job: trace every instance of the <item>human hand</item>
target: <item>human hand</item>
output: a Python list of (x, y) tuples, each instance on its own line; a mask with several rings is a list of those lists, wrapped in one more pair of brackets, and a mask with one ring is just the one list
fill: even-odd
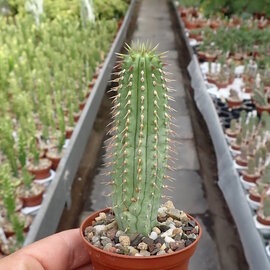
[(85, 248), (78, 229), (75, 229), (62, 232), (51, 236), (32, 244), (16, 252), (15, 253), (0, 260), (0, 270), (92, 270), (89, 256)]

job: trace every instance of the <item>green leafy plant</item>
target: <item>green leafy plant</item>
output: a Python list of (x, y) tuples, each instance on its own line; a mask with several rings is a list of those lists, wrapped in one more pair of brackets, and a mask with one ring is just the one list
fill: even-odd
[(16, 157), (17, 155), (15, 147), (15, 140), (13, 134), (13, 127), (12, 123), (9, 119), (3, 118), (5, 119), (0, 119), (2, 120), (0, 126), (0, 132), (1, 148), (7, 157), (8, 160), (11, 168), (12, 169), (12, 173), (15, 177), (18, 176), (18, 170), (17, 159)]
[(32, 182), (34, 177), (32, 177), (34, 176), (30, 174), (26, 168), (23, 168), (22, 171), (22, 181), (26, 189), (30, 189), (31, 187)]
[(20, 129), (18, 133), (18, 158), (20, 162), (21, 167), (24, 168), (26, 164), (27, 160), (26, 148), (27, 146), (27, 140), (24, 133), (22, 129)]
[(30, 143), (29, 143), (30, 145), (29, 150), (33, 159), (33, 163), (36, 165), (38, 165), (40, 161), (40, 154), (39, 149), (37, 144), (37, 140), (35, 136), (32, 136), (30, 139)]
[(16, 213), (11, 216), (11, 221), (12, 227), (16, 237), (17, 247), (17, 248), (21, 248), (23, 245), (25, 237), (24, 236), (24, 222), (20, 220), (17, 214)]
[(157, 212), (160, 205), (161, 194), (167, 161), (168, 143), (168, 133), (170, 118), (169, 113), (168, 94), (161, 56), (156, 54), (154, 49), (151, 50), (148, 46), (142, 45), (138, 45), (128, 49), (128, 54), (121, 56), (123, 60), (117, 81), (119, 82), (118, 93), (115, 99), (114, 124), (114, 154), (112, 170), (113, 200), (113, 207), (118, 225), (120, 229), (125, 230), (129, 233), (137, 232), (147, 235), (156, 224), (157, 220)]
[(2, 164), (0, 168), (0, 185), (1, 189), (0, 191), (1, 197), (3, 200), (5, 208), (6, 209), (9, 220), (10, 220), (15, 211), (16, 202), (15, 201), (15, 186), (11, 179), (11, 175), (10, 166), (7, 164)]

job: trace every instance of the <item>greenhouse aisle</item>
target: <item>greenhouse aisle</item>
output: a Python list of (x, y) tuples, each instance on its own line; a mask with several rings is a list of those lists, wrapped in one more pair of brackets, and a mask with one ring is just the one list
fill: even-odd
[[(169, 8), (166, 0), (159, 1), (158, 6), (155, 0), (144, 0), (141, 5), (137, 20), (137, 28), (134, 33), (132, 41), (149, 41), (154, 45), (159, 43), (158, 52), (168, 51), (167, 57), (168, 71), (173, 73), (172, 79), (176, 80), (169, 85), (177, 91), (172, 94), (176, 101), (173, 105), (177, 112), (173, 114), (174, 121), (179, 127), (175, 129), (176, 134), (174, 138), (177, 143), (174, 147), (177, 153), (175, 156), (177, 158), (175, 166), (175, 171), (171, 172), (171, 176), (176, 179), (171, 185), (174, 191), (166, 191), (166, 195), (171, 196), (176, 207), (196, 216), (203, 227), (203, 236), (195, 255), (192, 258), (189, 269), (214, 270), (220, 269), (216, 247), (214, 241), (203, 224), (203, 220), (199, 218), (207, 214), (207, 203), (204, 197), (202, 185), (202, 180), (198, 172), (200, 167), (198, 157), (195, 146), (190, 116), (185, 99), (185, 91), (183, 85), (180, 68), (178, 64), (178, 56), (171, 24)], [(106, 174), (106, 168), (100, 163), (93, 181), (92, 189), (88, 200), (85, 205), (81, 218), (82, 219), (93, 211), (98, 210), (110, 205), (109, 199), (105, 195), (111, 192), (107, 185), (104, 189), (104, 184), (109, 178)]]

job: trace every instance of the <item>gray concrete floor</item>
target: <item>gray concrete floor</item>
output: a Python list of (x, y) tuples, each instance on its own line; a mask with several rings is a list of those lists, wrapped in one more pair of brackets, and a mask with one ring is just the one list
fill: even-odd
[[(179, 126), (174, 130), (177, 134), (172, 137), (178, 142), (175, 147), (177, 160), (175, 167), (175, 171), (170, 173), (176, 180), (172, 183), (173, 191), (166, 191), (165, 195), (171, 196), (176, 207), (185, 211), (198, 218), (202, 225), (203, 235), (197, 249), (196, 254), (191, 258), (189, 270), (219, 270), (220, 268), (215, 241), (208, 231), (209, 227), (207, 223), (208, 207), (204, 194), (203, 187), (203, 182), (199, 173), (200, 166), (196, 149), (194, 139), (190, 116), (185, 97), (185, 91), (180, 68), (178, 62), (178, 55), (171, 23), (169, 8), (166, 0), (143, 0), (138, 14), (137, 23), (137, 28), (133, 35), (133, 41), (149, 41), (154, 45), (159, 44), (158, 51), (168, 51), (168, 56), (166, 62), (169, 64), (167, 68), (169, 72), (173, 73), (172, 77), (175, 81), (169, 85), (177, 91), (172, 94), (176, 101), (172, 105), (178, 111), (173, 114), (174, 122)], [(93, 186), (87, 202), (86, 203), (81, 218), (82, 220), (90, 212), (104, 208), (110, 205), (110, 201), (106, 196), (110, 191), (110, 187), (103, 185), (109, 178), (104, 175), (105, 167), (100, 163), (97, 169), (93, 182)]]

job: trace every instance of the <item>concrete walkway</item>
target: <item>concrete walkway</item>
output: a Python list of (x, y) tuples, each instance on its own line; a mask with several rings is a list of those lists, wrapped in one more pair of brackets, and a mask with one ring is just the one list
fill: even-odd
[[(173, 73), (172, 77), (175, 81), (169, 85), (177, 91), (172, 94), (176, 101), (172, 105), (178, 112), (173, 114), (175, 124), (180, 127), (175, 129), (176, 134), (173, 138), (178, 142), (175, 147), (177, 161), (175, 165), (175, 171), (170, 173), (176, 180), (170, 185), (174, 187), (172, 192), (166, 191), (166, 195), (171, 196), (176, 207), (185, 211), (196, 217), (202, 225), (203, 235), (195, 255), (191, 259), (189, 270), (220, 270), (215, 242), (211, 235), (207, 230), (206, 225), (209, 229), (207, 222), (208, 208), (206, 200), (204, 196), (202, 180), (198, 172), (200, 168), (198, 157), (195, 146), (193, 133), (189, 111), (186, 104), (185, 95), (185, 91), (182, 80), (181, 70), (178, 64), (178, 55), (174, 37), (168, 4), (166, 0), (143, 0), (139, 12), (137, 20), (137, 28), (134, 33), (133, 37), (133, 41), (149, 41), (154, 45), (159, 44), (158, 52), (168, 51), (167, 63), (169, 72)], [(92, 190), (81, 217), (82, 219), (90, 212), (104, 208), (110, 204), (105, 195), (110, 192), (109, 188), (103, 184), (109, 179), (102, 174), (105, 170), (104, 166), (100, 163), (95, 176)]]

